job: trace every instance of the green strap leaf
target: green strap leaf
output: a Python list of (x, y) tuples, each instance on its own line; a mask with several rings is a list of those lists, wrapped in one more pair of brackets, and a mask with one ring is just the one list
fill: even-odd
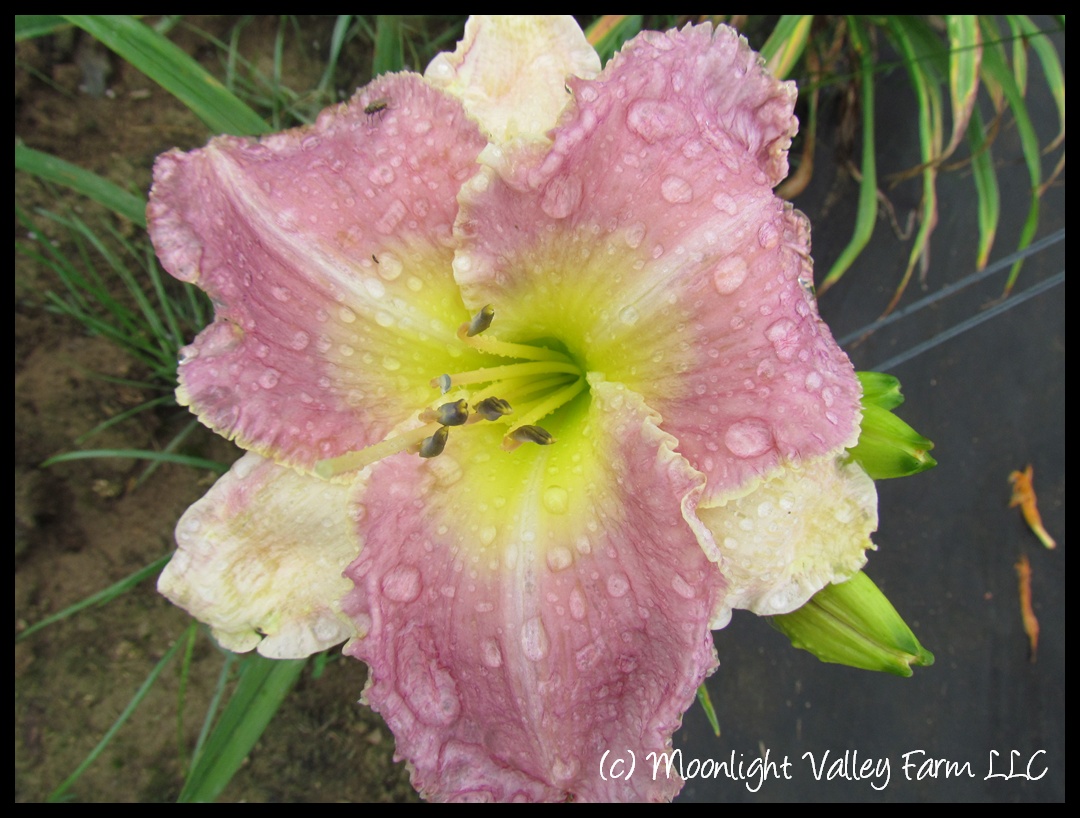
[(877, 175), (874, 118), (874, 79), (873, 58), (868, 37), (859, 19), (851, 15), (848, 21), (853, 42), (859, 61), (858, 73), (860, 78), (862, 97), (862, 137), (863, 143), (860, 190), (855, 228), (852, 238), (835, 262), (817, 290), (820, 295), (837, 282), (861, 253), (871, 239), (877, 216)]
[(43, 179), (72, 189), (92, 199), (141, 227), (146, 228), (146, 198), (128, 192), (111, 182), (90, 171), (46, 153), (32, 149), (16, 141), (15, 148), (15, 169), (30, 173)]
[(949, 58), (949, 82), (952, 104), (953, 131), (949, 144), (940, 159), (945, 158), (952, 154), (964, 136), (975, 104), (979, 87), (979, 75), (983, 51), (978, 19), (976, 15), (948, 15), (947, 22), (950, 49)]
[(586, 37), (596, 50), (601, 60), (601, 64), (605, 65), (610, 58), (621, 49), (624, 43), (635, 36), (641, 31), (643, 23), (643, 15), (603, 15), (592, 23), (586, 30)]
[(788, 77), (804, 51), (808, 42), (814, 15), (782, 15), (760, 52), (765, 59), (768, 68), (773, 75), (782, 80)]
[(308, 660), (273, 660), (250, 654), (242, 660), (238, 683), (218, 723), (193, 764), (191, 772), (178, 799), (180, 803), (211, 802), (219, 796), (257, 742), (295, 684)]
[(174, 43), (133, 17), (116, 15), (66, 15), (65, 19), (86, 31), (176, 97), (193, 111), (213, 133), (226, 133), (236, 135), (257, 135), (270, 131), (266, 122)]

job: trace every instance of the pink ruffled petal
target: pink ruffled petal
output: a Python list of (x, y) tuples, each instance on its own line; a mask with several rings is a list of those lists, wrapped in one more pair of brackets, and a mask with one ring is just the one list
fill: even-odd
[(702, 26), (636, 38), (595, 81), (570, 80), (575, 102), (553, 133), (554, 144), (547, 153), (532, 145), (485, 157), (490, 166), (463, 188), (458, 230), (463, 242), (453, 264), (467, 304), (493, 303), (499, 317), (499, 335), (512, 340), (555, 334), (586, 367), (641, 393), (693, 466), (708, 476), (707, 499), (716, 500), (789, 461), (820, 457), (853, 444), (858, 434), (860, 391), (850, 363), (818, 316), (813, 296), (808, 223), (770, 190), (786, 171), (786, 150), (796, 127), (793, 86), (770, 77), (744, 41), (732, 29)]
[(243, 445), (301, 467), (376, 441), (430, 398), (428, 380), (450, 366), (448, 347), (460, 322), (468, 318), (450, 274), (457, 189), (475, 170), (475, 158), (486, 143), (457, 101), (428, 86), (416, 75), (394, 75), (374, 81), (349, 103), (325, 111), (314, 125), (253, 141), (225, 136), (192, 153), (169, 152), (158, 159), (148, 215), (152, 237), (165, 269), (180, 279), (196, 282), (215, 300), (216, 319), (181, 356), (179, 396), (211, 427)]
[(640, 398), (622, 386), (593, 381), (590, 405), (551, 419), (554, 446), (524, 446), (509, 454), (497, 449), (502, 431), (483, 428), (452, 433), (445, 454), (428, 462), (399, 455), (375, 466), (362, 498), (366, 513), (360, 525), (366, 548), (347, 573), (358, 585), (344, 603), (360, 635), (346, 650), (372, 667), (365, 700), (386, 717), (421, 794), (432, 799), (657, 800), (673, 797), (682, 782), (639, 774), (628, 780), (602, 779), (600, 764), (606, 750), (624, 756), (632, 749), (641, 768), (650, 752), (663, 753), (701, 681), (717, 664), (707, 623), (722, 597), (722, 579), (703, 553), (697, 537), (709, 537), (692, 514), (704, 481), (673, 449), (676, 441), (660, 430)]
[(591, 78), (600, 72), (599, 58), (572, 16), (471, 16), (466, 23), (464, 34), (455, 51), (438, 54), (425, 70), (425, 80), (460, 98), (466, 109), (478, 122), (492, 141), (498, 143), (517, 137), (541, 136), (553, 126), (569, 100), (563, 81), (570, 75)]
[(198, 502), (183, 515), (176, 528), (178, 550), (159, 578), (158, 588), (161, 593), (210, 627), (219, 644), (232, 651), (245, 652), (257, 647), (260, 654), (272, 658), (301, 658), (340, 643), (356, 633), (349, 618), (342, 614), (339, 602), (351, 586), (341, 573), (361, 548), (349, 499), (354, 487), (328, 483), (277, 465), (249, 452)]

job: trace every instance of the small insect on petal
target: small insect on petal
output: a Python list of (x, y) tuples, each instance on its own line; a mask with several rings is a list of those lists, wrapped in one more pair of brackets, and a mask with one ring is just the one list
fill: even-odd
[(379, 98), (367, 104), (364, 109), (364, 113), (370, 115), (377, 114), (387, 109), (389, 105), (389, 100), (384, 98)]

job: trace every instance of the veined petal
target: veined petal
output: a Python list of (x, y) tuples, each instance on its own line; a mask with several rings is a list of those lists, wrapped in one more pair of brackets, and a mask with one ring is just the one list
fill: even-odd
[(176, 277), (199, 284), (215, 300), (215, 322), (181, 353), (179, 397), (211, 428), (279, 461), (310, 468), (316, 461), (374, 443), (428, 399), (427, 380), (448, 368), (459, 350), (454, 331), (467, 316), (449, 272), (458, 186), (475, 171), (475, 157), (486, 143), (456, 100), (428, 86), (419, 76), (402, 74), (378, 79), (348, 103), (325, 111), (315, 124), (254, 141), (223, 136), (192, 153), (169, 152), (158, 159), (148, 215), (151, 234), (164, 267)]
[(785, 464), (765, 478), (756, 480), (739, 493), (713, 505), (701, 505), (696, 512), (715, 537), (703, 544), (729, 583), (723, 611), (715, 627), (725, 625), (733, 608), (746, 608), (762, 616), (788, 613), (798, 608), (828, 584), (849, 580), (866, 562), (865, 550), (875, 548), (869, 537), (877, 528), (877, 497), (874, 483), (856, 463), (844, 463), (842, 457), (826, 457), (797, 464)]
[(272, 658), (300, 658), (338, 644), (356, 633), (349, 618), (341, 613), (339, 602), (351, 586), (341, 573), (361, 548), (349, 499), (354, 487), (325, 482), (275, 464), (254, 453), (247, 453), (179, 521), (176, 531), (178, 550), (159, 578), (158, 589), (166, 597), (212, 628), (213, 635), (224, 648), (242, 653), (257, 647), (260, 654)]
[(787, 170), (786, 151), (795, 128), (794, 86), (771, 78), (758, 57), (732, 29), (703, 26), (635, 38), (595, 81), (569, 80), (575, 100), (554, 131), (550, 152), (529, 145), (482, 157), (490, 165), (462, 188), (455, 273), (468, 305), (493, 303), (500, 317), (500, 335), (514, 340), (556, 334), (586, 368), (628, 385), (662, 415), (661, 427), (679, 439), (679, 451), (708, 478), (707, 499), (715, 500), (776, 469), (781, 462), (817, 458), (854, 444), (858, 436), (860, 390), (850, 363), (818, 316), (813, 295), (808, 222), (770, 190)]
[(386, 717), (421, 794), (434, 799), (656, 800), (673, 797), (682, 782), (640, 775), (628, 780), (602, 780), (598, 769), (605, 750), (634, 750), (640, 765), (650, 752), (664, 752), (703, 678), (716, 666), (707, 624), (723, 593), (723, 579), (702, 552), (698, 537), (709, 537), (692, 514), (705, 481), (673, 449), (676, 441), (659, 429), (638, 395), (592, 377), (589, 391), (545, 422), (559, 442), (542, 448), (528, 444), (508, 454), (497, 449), (501, 431), (482, 427), (450, 438), (445, 454), (428, 462), (400, 456), (376, 465), (362, 495), (364, 552), (348, 571), (358, 587), (344, 602), (360, 634), (346, 650), (371, 665), (365, 700)]
[(471, 16), (466, 23), (463, 38), (453, 53), (445, 52), (436, 56), (425, 71), (425, 80), (461, 99), (466, 109), (480, 124), (493, 143), (501, 143), (517, 137), (539, 137), (552, 128), (569, 99), (563, 83), (569, 75), (591, 78), (601, 71), (599, 58), (572, 16), (508, 16)]

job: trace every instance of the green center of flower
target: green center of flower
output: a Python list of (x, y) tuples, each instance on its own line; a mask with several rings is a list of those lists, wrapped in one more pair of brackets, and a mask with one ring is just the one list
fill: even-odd
[(364, 449), (318, 462), (315, 467), (316, 475), (328, 478), (361, 469), (390, 455), (407, 451), (429, 458), (441, 454), (448, 442), (453, 427), (456, 434), (467, 433), (468, 427), (478, 423), (500, 424), (506, 427), (502, 442), (503, 450), (512, 451), (525, 442), (550, 446), (556, 439), (538, 423), (588, 388), (583, 371), (568, 354), (544, 345), (506, 342), (482, 333), (489, 328), (494, 317), (494, 308), (489, 304), (459, 328), (457, 336), (464, 345), (492, 357), (494, 363), (471, 370), (432, 378), (430, 386), (441, 393), (419, 412), (418, 418), (425, 425), (389, 437)]

